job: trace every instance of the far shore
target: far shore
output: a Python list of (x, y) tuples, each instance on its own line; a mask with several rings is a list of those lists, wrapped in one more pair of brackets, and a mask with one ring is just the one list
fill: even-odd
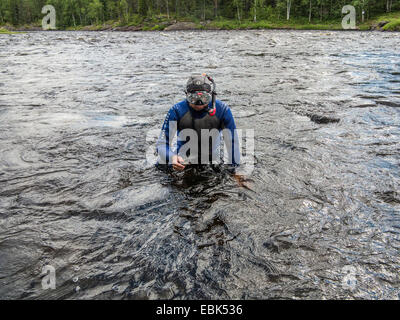
[[(311, 23), (307, 21), (289, 21), (283, 20), (275, 22), (261, 20), (256, 22), (252, 21), (242, 21), (222, 19), (223, 20), (209, 20), (200, 22), (190, 21), (179, 21), (171, 19), (156, 19), (145, 21), (140, 24), (125, 24), (118, 21), (108, 21), (104, 23), (82, 26), (75, 26), (63, 28), (57, 27), (56, 31), (154, 31), (207, 30), (260, 30), (264, 29), (279, 30), (309, 30), (332, 31), (369, 31), (373, 30), (380, 31), (400, 31), (400, 12), (373, 18), (368, 20), (363, 23), (357, 23), (355, 29), (344, 29), (340, 21), (319, 22)], [(0, 26), (0, 34), (27, 31), (42, 31), (41, 22), (36, 24), (19, 26), (6, 25)]]

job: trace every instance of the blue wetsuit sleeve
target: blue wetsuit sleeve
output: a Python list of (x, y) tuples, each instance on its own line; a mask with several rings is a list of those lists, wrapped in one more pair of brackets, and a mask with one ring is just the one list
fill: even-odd
[(173, 152), (171, 144), (177, 130), (177, 123), (178, 119), (176, 111), (173, 106), (169, 111), (164, 121), (160, 135), (157, 141), (156, 148), (157, 146), (157, 152), (159, 156), (159, 164), (167, 164), (171, 162), (171, 159), (175, 152)]
[(224, 134), (224, 141), (228, 151), (228, 156), (229, 158), (228, 163), (237, 166), (240, 164), (240, 155), (239, 140), (234, 119), (231, 110), (227, 107), (224, 113), (223, 119), (224, 129), (228, 129), (230, 134)]

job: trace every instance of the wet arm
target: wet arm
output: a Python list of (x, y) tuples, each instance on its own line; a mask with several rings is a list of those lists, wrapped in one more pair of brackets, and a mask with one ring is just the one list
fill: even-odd
[(174, 109), (175, 108), (171, 108), (168, 113), (163, 124), (161, 132), (157, 142), (157, 152), (159, 156), (159, 160), (160, 164), (166, 164), (170, 163), (172, 158), (176, 154), (173, 152), (171, 144), (174, 136), (177, 130), (177, 115)]
[(240, 163), (240, 155), (239, 140), (234, 119), (231, 111), (228, 107), (224, 114), (223, 120), (224, 128), (229, 130), (229, 134), (224, 134), (224, 141), (228, 151), (229, 160), (229, 164), (231, 164), (234, 166), (238, 166)]

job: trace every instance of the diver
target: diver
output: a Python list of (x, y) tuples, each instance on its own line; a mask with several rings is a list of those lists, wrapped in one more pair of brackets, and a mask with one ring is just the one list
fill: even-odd
[[(193, 165), (209, 165), (222, 164), (227, 167), (233, 174), (240, 163), (240, 156), (238, 136), (234, 119), (230, 108), (223, 102), (216, 100), (216, 85), (213, 79), (206, 74), (191, 76), (187, 82), (185, 91), (186, 99), (174, 105), (168, 112), (162, 127), (161, 133), (157, 142), (158, 166), (166, 166), (178, 171), (183, 171), (188, 164)], [(221, 136), (222, 136), (227, 152), (227, 160), (221, 160), (221, 147), (222, 143)], [(175, 149), (172, 143), (176, 133), (178, 138)]]

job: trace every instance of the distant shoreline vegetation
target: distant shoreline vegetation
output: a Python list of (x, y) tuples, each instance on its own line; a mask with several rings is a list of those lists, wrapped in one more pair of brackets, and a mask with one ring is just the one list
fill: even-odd
[(36, 30), (42, 30), (42, 20), (45, 15), (41, 10), (47, 4), (54, 6), (56, 13), (56, 30), (83, 30), (98, 31), (102, 30), (123, 31), (178, 30), (224, 30), (269, 29), (324, 30), (342, 30), (342, 9), (343, 5), (352, 5), (356, 10), (356, 30), (367, 30), (400, 31), (400, 0), (356, 0), (352, 1), (334, 0), (9, 0), (0, 2), (0, 33), (7, 33), (19, 30), (25, 31)]
[(20, 33), (22, 32), (9, 31), (9, 30), (2, 27), (0, 27), (0, 34), (15, 34)]

